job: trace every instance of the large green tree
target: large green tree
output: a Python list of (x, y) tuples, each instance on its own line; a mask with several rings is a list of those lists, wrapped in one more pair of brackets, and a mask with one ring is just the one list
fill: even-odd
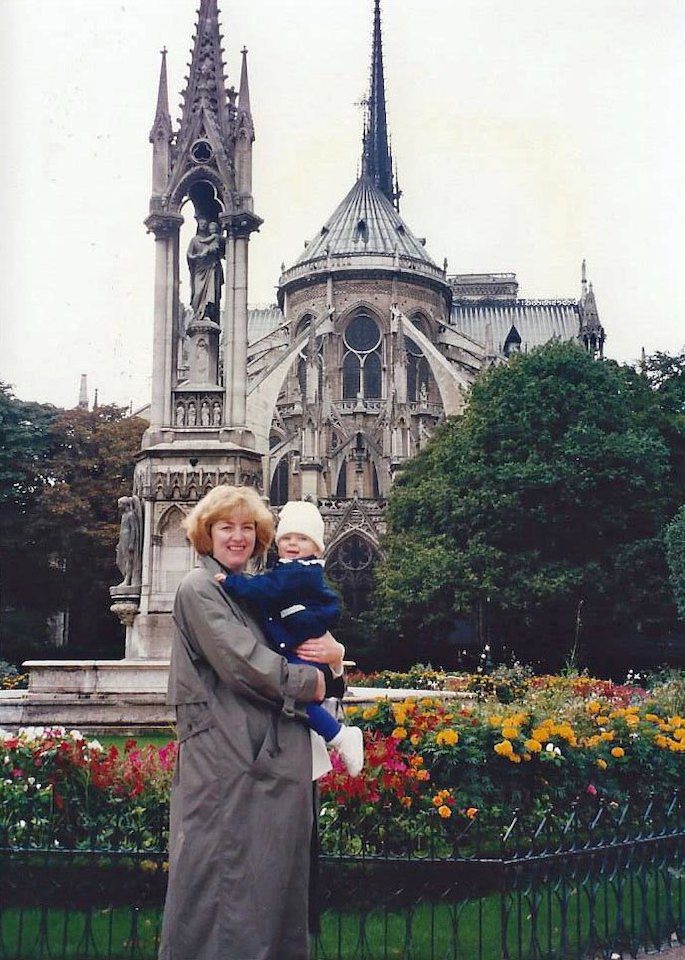
[(671, 577), (671, 583), (681, 621), (685, 621), (685, 506), (682, 506), (672, 521), (667, 527), (665, 533), (667, 556)]
[[(7, 501), (5, 513), (6, 522), (0, 531), (4, 618), (3, 635), (15, 640), (10, 650), (17, 657), (15, 648), (42, 640), (36, 625), (53, 612), (69, 611), (69, 644), (98, 654), (117, 644), (122, 631), (109, 609), (108, 587), (121, 578), (113, 561), (119, 525), (117, 498), (131, 492), (133, 464), (145, 423), (139, 419), (127, 417), (125, 409), (114, 406), (103, 406), (93, 410), (48, 410), (34, 434), (34, 451), (21, 464), (22, 480), (16, 484), (19, 495)], [(23, 403), (10, 397), (9, 402), (15, 418)]]
[(456, 650), (446, 641), (460, 617), (468, 617), (522, 659), (558, 667), (578, 645), (578, 656), (598, 667), (619, 659), (629, 663), (640, 638), (656, 639), (672, 626), (675, 613), (668, 585), (662, 530), (681, 499), (679, 469), (685, 442), (647, 377), (628, 367), (594, 360), (575, 344), (555, 342), (490, 370), (473, 386), (464, 417), (447, 420), (423, 452), (409, 464), (390, 495), (385, 561), (378, 566), (375, 617), (388, 658), (426, 656), (451, 664)]

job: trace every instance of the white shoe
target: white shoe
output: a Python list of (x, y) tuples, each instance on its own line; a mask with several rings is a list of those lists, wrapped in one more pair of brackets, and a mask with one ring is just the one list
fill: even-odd
[(364, 755), (363, 734), (361, 728), (354, 726), (342, 726), (339, 732), (329, 743), (339, 754), (351, 776), (357, 776), (362, 770), (364, 763)]

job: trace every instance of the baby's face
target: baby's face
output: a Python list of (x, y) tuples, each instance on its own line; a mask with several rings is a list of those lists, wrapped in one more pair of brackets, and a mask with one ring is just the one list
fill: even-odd
[(306, 557), (314, 555), (318, 557), (321, 553), (316, 543), (309, 537), (303, 534), (295, 533), (289, 533), (283, 535), (279, 540), (277, 547), (279, 559), (293, 559)]

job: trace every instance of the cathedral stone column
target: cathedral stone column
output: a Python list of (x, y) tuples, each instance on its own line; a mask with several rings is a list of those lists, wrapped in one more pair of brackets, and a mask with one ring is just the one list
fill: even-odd
[(155, 274), (152, 390), (150, 420), (150, 429), (154, 430), (162, 426), (168, 418), (169, 397), (171, 386), (171, 359), (173, 352), (170, 347), (173, 330), (174, 301), (177, 296), (177, 271), (175, 264), (180, 226), (184, 219), (179, 215), (152, 214), (144, 221), (148, 231), (155, 234)]
[(230, 246), (232, 253), (232, 316), (228, 315), (224, 334), (227, 341), (232, 340), (232, 354), (229, 366), (225, 373), (225, 386), (227, 399), (231, 401), (231, 426), (243, 426), (246, 420), (247, 368), (247, 350), (248, 247), (250, 234), (260, 227), (262, 220), (248, 210), (226, 218), (232, 240)]

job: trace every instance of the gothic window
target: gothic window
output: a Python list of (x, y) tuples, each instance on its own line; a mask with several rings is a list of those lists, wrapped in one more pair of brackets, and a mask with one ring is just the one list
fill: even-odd
[(355, 399), (360, 391), (360, 371), (361, 367), (359, 357), (354, 353), (348, 353), (344, 356), (342, 369), (343, 377), (343, 399)]
[(429, 366), (421, 348), (414, 340), (405, 336), (404, 340), (407, 359), (407, 400), (412, 401), (417, 401), (428, 394), (429, 380)]
[(351, 399), (361, 392), (364, 398), (380, 398), (382, 394), (381, 359), (381, 331), (377, 323), (369, 315), (359, 313), (348, 325), (344, 334), (344, 343), (346, 350), (343, 360), (343, 399)]
[(503, 352), (507, 357), (516, 352), (519, 352), (521, 348), (521, 337), (515, 325), (512, 325), (509, 331), (503, 346)]
[(380, 498), (380, 488), (378, 474), (375, 463), (372, 463), (372, 494), (374, 498)]
[(347, 498), (347, 461), (343, 461), (339, 471), (336, 493), (336, 497), (341, 498)]
[(379, 354), (374, 352), (367, 356), (364, 363), (364, 385), (363, 394), (365, 398), (381, 398), (381, 364)]
[(351, 534), (334, 549), (327, 559), (326, 572), (342, 593), (346, 609), (354, 616), (358, 616), (370, 606), (370, 595), (373, 588), (373, 568), (378, 558), (373, 546), (363, 537), (357, 534)]
[(284, 504), (288, 501), (289, 491), (289, 461), (288, 456), (283, 456), (280, 460), (277, 466), (272, 479), (270, 489), (270, 502), (272, 506), (279, 506)]

